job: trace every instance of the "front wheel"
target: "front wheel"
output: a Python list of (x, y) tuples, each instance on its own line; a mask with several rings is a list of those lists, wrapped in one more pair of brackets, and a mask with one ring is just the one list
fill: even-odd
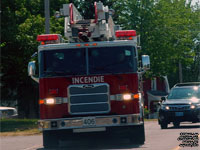
[(59, 146), (59, 138), (58, 133), (55, 129), (55, 131), (43, 131), (43, 144), (44, 148), (55, 148)]
[(135, 129), (135, 134), (131, 135), (129, 139), (130, 139), (130, 142), (135, 144), (142, 145), (143, 145), (145, 141), (145, 137), (144, 124), (143, 125), (137, 126), (135, 126), (134, 131)]
[(167, 129), (168, 125), (169, 124), (165, 121), (160, 121), (160, 125), (161, 129)]

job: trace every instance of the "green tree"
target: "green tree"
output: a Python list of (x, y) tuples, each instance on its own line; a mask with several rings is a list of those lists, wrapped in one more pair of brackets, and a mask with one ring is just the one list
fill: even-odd
[[(106, 5), (115, 10), (114, 21), (124, 29), (136, 29), (137, 33), (141, 35), (141, 43), (142, 49), (141, 53), (145, 53), (151, 56), (151, 70), (149, 73), (151, 76), (168, 75), (171, 85), (178, 82), (178, 63), (181, 62), (183, 70), (184, 81), (195, 81), (200, 80), (199, 64), (200, 56), (199, 42), (200, 38), (199, 34), (200, 28), (200, 8), (198, 4), (193, 7), (184, 0), (102, 0), (103, 4)], [(38, 109), (38, 85), (27, 76), (27, 65), (32, 54), (37, 51), (38, 42), (36, 40), (37, 34), (44, 34), (44, 0), (6, 0), (1, 2), (1, 65), (1, 100), (18, 100), (20, 114), (25, 114), (25, 117), (30, 117), (32, 113), (31, 112)], [(94, 0), (84, 1), (86, 0), (58, 0), (56, 1), (50, 1), (50, 5), (51, 27), (50, 32), (53, 33), (63, 34), (64, 29), (63, 28), (64, 23), (63, 18), (55, 19), (54, 16), (55, 11), (58, 11), (64, 3), (73, 2), (78, 9), (86, 19), (90, 18), (94, 18)]]
[[(184, 70), (185, 69), (193, 63), (194, 52), (192, 49), (195, 44), (193, 40), (198, 34), (193, 32), (193, 29), (199, 30), (199, 27), (197, 27), (195, 22), (198, 20), (194, 18), (196, 16), (195, 12), (189, 3), (184, 0), (176, 0), (172, 1), (160, 0), (155, 7), (154, 20), (153, 24), (155, 28), (151, 33), (152, 37), (152, 45), (149, 49), (151, 53), (152, 65), (152, 70), (154, 74), (167, 74), (172, 82), (171, 84), (174, 84), (179, 81), (177, 77), (179, 69), (178, 64), (181, 63)], [(193, 79), (194, 82), (197, 79)], [(186, 81), (188, 80), (183, 80)]]
[[(199, 21), (199, 7), (194, 8), (190, 3), (186, 3), (186, 0), (146, 0), (125, 0), (123, 1), (116, 1), (114, 5), (118, 18), (116, 19), (116, 23), (120, 25), (125, 29), (136, 29), (137, 33), (141, 35), (141, 39), (142, 53), (150, 54), (151, 60), (151, 71), (149, 72), (150, 76), (155, 76), (168, 75), (172, 85), (179, 81), (178, 78), (178, 66), (179, 62), (182, 64), (183, 70), (189, 70), (186, 68), (191, 68), (195, 54), (193, 49), (195, 45), (194, 39), (196, 38), (199, 31), (199, 26), (197, 26)], [(184, 78), (184, 81), (196, 81), (196, 78), (190, 79)]]
[[(18, 100), (18, 106), (20, 115), (24, 117), (36, 117), (38, 110), (38, 84), (33, 81), (28, 77), (27, 72), (27, 65), (29, 61), (32, 54), (37, 51), (37, 47), (39, 43), (36, 40), (38, 34), (44, 34), (44, 0), (7, 0), (2, 2), (2, 7), (1, 14), (2, 12), (1, 25), (1, 74), (1, 93), (2, 93), (1, 97), (2, 101), (7, 100)], [(50, 3), (51, 7), (50, 13), (52, 22), (51, 23), (51, 32), (56, 33), (63, 33), (63, 19), (56, 20), (53, 15), (55, 11), (60, 9), (64, 3), (68, 3), (68, 0), (61, 0), (57, 1), (53, 1)]]

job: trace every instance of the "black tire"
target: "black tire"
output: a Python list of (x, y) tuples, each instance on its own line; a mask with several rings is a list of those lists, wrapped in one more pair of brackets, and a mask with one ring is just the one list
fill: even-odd
[(176, 128), (180, 127), (180, 122), (176, 121), (174, 123), (173, 121), (173, 126)]
[(44, 148), (52, 149), (53, 148), (57, 148), (59, 145), (59, 139), (58, 132), (56, 131), (43, 131), (43, 144)]
[(160, 125), (161, 129), (167, 129), (168, 125), (169, 124), (165, 121), (160, 121)]
[(131, 143), (141, 145), (143, 145), (145, 141), (145, 137), (144, 124), (143, 125), (137, 126), (135, 126), (134, 131), (135, 129), (135, 133), (129, 138)]

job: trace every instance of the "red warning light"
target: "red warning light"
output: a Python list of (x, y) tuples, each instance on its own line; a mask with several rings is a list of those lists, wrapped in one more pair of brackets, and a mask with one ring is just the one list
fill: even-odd
[(55, 41), (59, 39), (59, 35), (57, 34), (46, 34), (42, 35), (38, 35), (37, 37), (37, 41)]
[(136, 36), (136, 31), (134, 30), (119, 30), (115, 32), (116, 37), (127, 37)]

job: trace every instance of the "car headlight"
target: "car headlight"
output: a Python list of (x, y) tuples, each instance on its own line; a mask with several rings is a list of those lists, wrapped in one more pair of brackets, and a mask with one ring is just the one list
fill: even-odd
[(168, 106), (166, 106), (165, 109), (168, 110), (171, 108)]
[(190, 106), (191, 109), (200, 108), (200, 104), (194, 105), (194, 104)]
[(170, 107), (166, 105), (162, 105), (161, 108), (161, 109), (165, 110), (169, 110), (170, 108)]
[(190, 107), (191, 109), (195, 109), (195, 105), (191, 105)]

